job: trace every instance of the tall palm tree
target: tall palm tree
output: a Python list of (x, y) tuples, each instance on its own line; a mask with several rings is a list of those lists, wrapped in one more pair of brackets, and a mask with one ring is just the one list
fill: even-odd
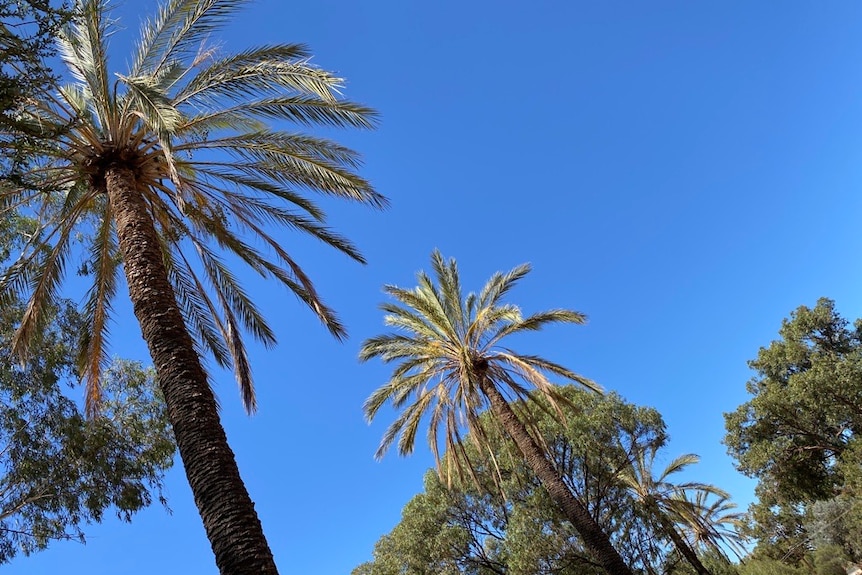
[(685, 454), (671, 461), (659, 475), (655, 477), (653, 469), (659, 445), (641, 445), (632, 451), (631, 465), (620, 470), (618, 477), (622, 484), (626, 486), (637, 500), (645, 516), (657, 522), (663, 536), (668, 538), (679, 553), (692, 565), (699, 575), (711, 575), (698, 557), (695, 551), (678, 529), (675, 523), (685, 521), (691, 517), (691, 511), (684, 496), (686, 492), (695, 491), (727, 497), (726, 493), (712, 485), (696, 482), (673, 483), (669, 477), (698, 462), (699, 456), (692, 454)]
[(367, 419), (372, 420), (387, 402), (403, 411), (385, 432), (376, 456), (381, 457), (398, 437), (398, 451), (403, 455), (412, 452), (419, 427), (424, 415), (430, 416), (428, 439), (439, 469), (442, 473), (439, 439), (442, 435), (451, 474), (453, 464), (459, 470), (472, 468), (462, 441), (464, 428), (483, 450), (489, 453), (488, 432), (479, 416), (487, 408), (494, 417), (488, 419), (514, 441), (529, 466), (584, 540), (585, 544), (608, 573), (630, 575), (631, 571), (585, 506), (572, 493), (551, 461), (523, 405), (539, 396), (546, 397), (561, 415), (559, 404), (565, 400), (548, 378), (548, 374), (600, 391), (596, 384), (560, 365), (535, 355), (523, 355), (500, 345), (508, 336), (540, 329), (554, 323), (584, 323), (585, 317), (578, 312), (556, 309), (524, 317), (517, 306), (501, 302), (503, 298), (531, 268), (523, 264), (509, 272), (494, 274), (480, 292), (463, 296), (455, 259), (445, 260), (437, 250), (431, 257), (436, 282), (423, 272), (418, 273), (419, 286), (414, 289), (386, 286), (385, 290), (397, 303), (383, 303), (386, 324), (401, 331), (371, 338), (364, 342), (360, 354), (363, 361), (378, 357), (385, 362), (397, 362), (391, 378), (367, 399), (364, 408)]
[[(322, 302), (305, 272), (267, 229), (278, 226), (303, 231), (361, 263), (362, 257), (352, 244), (324, 226), (324, 213), (306, 196), (309, 190), (382, 208), (386, 201), (355, 173), (359, 163), (356, 153), (324, 138), (271, 128), (269, 122), (372, 128), (374, 112), (339, 97), (340, 79), (309, 64), (309, 53), (300, 45), (276, 44), (225, 55), (206, 42), (244, 2), (236, 0), (168, 0), (144, 26), (127, 74), (113, 76), (108, 67), (109, 14), (107, 0), (78, 0), (76, 18), (58, 36), (62, 59), (71, 74), (71, 83), (22, 102), (17, 114), (58, 134), (54, 144), (32, 152), (31, 168), (18, 186), (0, 189), (3, 210), (22, 209), (38, 219), (38, 229), (0, 282), (3, 291), (24, 294), (28, 302), (14, 345), (22, 356), (40, 328), (72, 258), (84, 258), (79, 270), (93, 281), (84, 302), (88, 328), (82, 331), (81, 366), (89, 412), (97, 410), (113, 301), (123, 271), (134, 310), (154, 363), (186, 472), (221, 574), (276, 573), (275, 563), (220, 422), (216, 402), (199, 354), (208, 352), (218, 365), (233, 367), (247, 411), (257, 406), (243, 335), (244, 329), (267, 346), (275, 344), (274, 333), (228, 266), (226, 255), (264, 277), (274, 278), (308, 305), (337, 339), (346, 335), (335, 314)], [(79, 238), (85, 242), (83, 254), (75, 247)], [(15, 135), (2, 134), (1, 147)]]

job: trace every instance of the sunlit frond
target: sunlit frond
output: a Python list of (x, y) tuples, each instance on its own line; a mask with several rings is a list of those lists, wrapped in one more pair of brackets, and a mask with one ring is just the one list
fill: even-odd
[(194, 60), (201, 44), (208, 39), (209, 35), (217, 30), (229, 20), (230, 16), (244, 5), (246, 0), (170, 0), (161, 6), (156, 17), (144, 24), (132, 68), (132, 75), (148, 74), (156, 75), (163, 66), (174, 60)]
[(82, 84), (82, 88), (92, 96), (96, 113), (104, 129), (108, 129), (104, 122), (110, 117), (112, 108), (111, 93), (108, 80), (107, 49), (108, 28), (104, 15), (107, 5), (104, 0), (81, 0), (76, 7), (80, 17), (74, 19), (61, 30), (58, 39), (61, 57), (74, 77)]

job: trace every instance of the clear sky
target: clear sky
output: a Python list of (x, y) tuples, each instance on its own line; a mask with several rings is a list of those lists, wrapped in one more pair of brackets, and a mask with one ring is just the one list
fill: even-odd
[[(781, 319), (797, 306), (832, 296), (845, 318), (862, 317), (862, 35), (860, 2), (675, 2), (341, 1), (293, 2), (256, 0), (217, 39), (226, 51), (273, 42), (306, 42), (316, 64), (347, 78), (346, 96), (378, 108), (383, 117), (379, 131), (330, 134), (364, 154), (364, 173), (393, 204), (385, 213), (326, 201), (331, 225), (355, 240), (370, 261), (364, 268), (297, 235), (282, 237), (350, 328), (351, 338), (343, 345), (332, 340), (312, 316), (281, 289), (249, 278), (248, 286), (276, 326), (281, 345), (274, 351), (251, 349), (261, 413), (246, 418), (230, 373), (215, 376), (225, 427), (282, 573), (344, 575), (371, 556), (374, 542), (397, 523), (402, 506), (419, 490), (431, 457), (424, 444), (407, 460), (392, 454), (379, 463), (371, 457), (391, 414), (369, 426), (362, 420), (361, 403), (389, 374), (382, 364), (359, 365), (356, 356), (361, 341), (384, 330), (379, 304), (385, 282), (410, 287), (435, 247), (458, 260), (466, 287), (476, 289), (493, 273), (529, 260), (535, 270), (510, 297), (527, 311), (566, 306), (588, 314), (589, 325), (555, 329), (518, 340), (518, 347), (565, 364), (636, 403), (657, 407), (668, 424), (671, 441), (665, 460), (689, 451), (702, 455), (692, 477), (727, 488), (743, 506), (751, 500), (753, 484), (736, 473), (724, 450), (722, 414), (746, 400), (747, 362), (777, 334)], [(155, 506), (126, 524), (112, 518), (88, 530), (88, 544), (56, 543), (47, 551), (3, 567), (6, 574), (86, 573), (91, 574), (218, 573), (180, 465), (167, 478), (172, 515)], [(128, 39), (156, 2), (126, 2), (117, 13), (123, 28), (110, 45), (117, 72), (130, 60)], [(112, 341), (116, 355), (148, 359), (128, 304), (118, 305)]]

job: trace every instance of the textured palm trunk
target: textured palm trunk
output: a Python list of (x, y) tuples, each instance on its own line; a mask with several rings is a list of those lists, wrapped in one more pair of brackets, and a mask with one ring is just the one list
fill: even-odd
[(142, 197), (136, 190), (134, 173), (116, 165), (105, 171), (106, 190), (117, 230), (131, 301), (155, 367), (184, 467), (221, 575), (277, 574), (277, 569), (252, 501), (241, 479), (234, 455), (229, 446), (217, 412), (216, 402), (170, 285), (153, 222)]
[(544, 452), (537, 444), (501, 393), (493, 384), (482, 378), (479, 383), (480, 390), (489, 398), (492, 413), (515, 442), (528, 464), (549, 494), (582, 538), (587, 548), (595, 555), (596, 559), (610, 575), (634, 575), (610, 542), (609, 538), (589, 513), (587, 509), (571, 492)]
[(682, 555), (695, 569), (698, 575), (712, 575), (698, 558), (696, 553), (679, 533), (669, 519), (663, 515), (659, 515), (662, 526), (665, 530), (677, 549)]

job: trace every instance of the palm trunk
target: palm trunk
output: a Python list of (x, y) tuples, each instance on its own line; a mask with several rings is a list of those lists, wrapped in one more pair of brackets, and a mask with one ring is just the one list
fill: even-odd
[(137, 191), (134, 172), (114, 165), (105, 171), (106, 189), (116, 228), (131, 300), (154, 364), (182, 461), (221, 575), (277, 574), (277, 569), (252, 501), (240, 476), (234, 455), (229, 446), (217, 412), (215, 399), (170, 285), (153, 222), (142, 197)]
[(479, 388), (489, 399), (492, 413), (515, 442), (525, 458), (526, 462), (536, 475), (551, 497), (583, 539), (585, 545), (610, 575), (633, 575), (633, 573), (612, 545), (608, 537), (589, 513), (585, 506), (574, 496), (546, 455), (526, 429), (503, 396), (495, 386), (484, 377), (479, 380)]
[(695, 569), (698, 575), (712, 575), (702, 563), (695, 552), (691, 547), (679, 533), (669, 519), (658, 511), (661, 524), (677, 549), (680, 553)]

